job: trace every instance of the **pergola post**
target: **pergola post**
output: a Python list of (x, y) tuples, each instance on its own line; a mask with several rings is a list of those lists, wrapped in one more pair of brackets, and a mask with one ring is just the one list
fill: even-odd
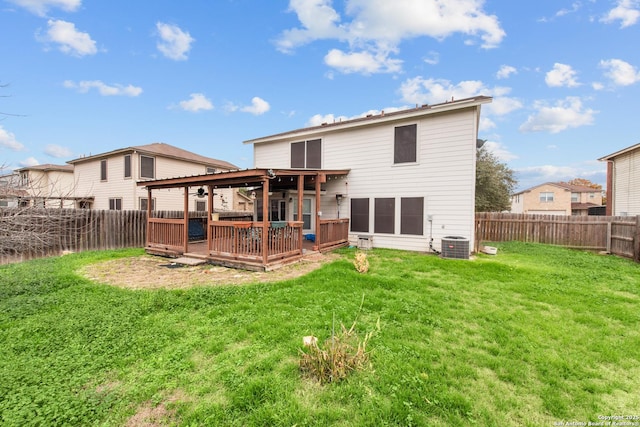
[(189, 202), (188, 198), (189, 194), (189, 187), (185, 185), (184, 190), (184, 202), (183, 211), (184, 223), (183, 240), (184, 238), (183, 254), (188, 252), (189, 227)]
[(321, 213), (321, 184), (326, 178), (324, 174), (319, 173), (316, 175), (315, 184), (316, 215), (315, 230), (315, 236), (313, 250), (318, 252), (320, 245), (320, 241), (319, 243), (321, 226), (320, 227)]
[(262, 245), (263, 261), (263, 265), (267, 266), (268, 256), (268, 244), (269, 216), (269, 179), (264, 177), (263, 182), (263, 212), (262, 235)]
[[(304, 182), (304, 175), (300, 174), (302, 175), (298, 175), (298, 179), (297, 188), (298, 186), (297, 203), (298, 221), (304, 221), (302, 212), (303, 204)], [(302, 252), (303, 238), (303, 232), (304, 224), (299, 236), (299, 247)]]
[(147, 188), (147, 201), (148, 199), (147, 208), (147, 230), (145, 238), (145, 247), (149, 246), (151, 222), (150, 221), (152, 213), (152, 190), (151, 188)]

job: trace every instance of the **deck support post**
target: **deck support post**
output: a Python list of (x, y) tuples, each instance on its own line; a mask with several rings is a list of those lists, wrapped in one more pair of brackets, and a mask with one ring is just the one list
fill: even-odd
[(315, 236), (313, 250), (318, 252), (320, 245), (320, 229), (321, 231), (320, 221), (322, 216), (321, 213), (321, 183), (325, 182), (326, 178), (325, 174), (317, 173), (315, 181), (315, 209), (316, 213), (315, 230)]
[(183, 254), (188, 252), (189, 230), (189, 199), (188, 201), (189, 193), (189, 187), (185, 185), (184, 190), (184, 197), (183, 216), (184, 221), (183, 240), (184, 238), (183, 247)]
[(262, 245), (263, 265), (266, 266), (268, 261), (268, 244), (269, 216), (269, 178), (263, 178), (263, 197), (262, 201), (263, 205), (262, 209), (263, 211), (262, 234)]
[(214, 190), (212, 185), (207, 185), (208, 192), (207, 215), (206, 227), (207, 243), (207, 247), (209, 253), (212, 247), (212, 228), (210, 225), (213, 219), (214, 205)]
[[(298, 190), (297, 197), (297, 208), (298, 216), (297, 221), (304, 221), (302, 212), (303, 206), (304, 181), (304, 175), (298, 175), (297, 192)], [(302, 240), (303, 242), (303, 234), (304, 224), (303, 227), (300, 231), (299, 236), (299, 247), (302, 252), (303, 245)]]
[(147, 223), (145, 241), (145, 247), (149, 247), (150, 233), (150, 221), (152, 213), (152, 192), (151, 188), (147, 188)]

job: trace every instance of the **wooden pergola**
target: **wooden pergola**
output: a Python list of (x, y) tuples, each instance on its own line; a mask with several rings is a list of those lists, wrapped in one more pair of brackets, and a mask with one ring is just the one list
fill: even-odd
[[(190, 255), (203, 258), (213, 263), (227, 266), (261, 270), (271, 269), (278, 265), (300, 259), (303, 255), (303, 222), (301, 218), (304, 192), (311, 190), (315, 193), (316, 209), (314, 251), (323, 251), (348, 245), (348, 218), (324, 219), (320, 212), (322, 186), (327, 180), (347, 177), (349, 170), (249, 169), (220, 173), (137, 182), (137, 186), (146, 186), (149, 201), (154, 190), (184, 188), (183, 218), (174, 219), (164, 218), (155, 218), (148, 202), (146, 252), (170, 256)], [(214, 191), (222, 188), (252, 188), (262, 192), (262, 221), (227, 221), (214, 219)], [(191, 187), (205, 188), (208, 198), (206, 228), (206, 251), (195, 253), (189, 251), (189, 191)], [(290, 190), (297, 192), (298, 221), (269, 221), (269, 195)]]

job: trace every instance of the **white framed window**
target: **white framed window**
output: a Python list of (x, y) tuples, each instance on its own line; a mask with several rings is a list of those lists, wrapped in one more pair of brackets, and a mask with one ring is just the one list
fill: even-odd
[(571, 202), (576, 203), (580, 201), (580, 194), (578, 193), (571, 193)]
[(539, 197), (540, 202), (553, 202), (554, 200), (554, 193), (552, 192), (541, 192), (540, 195), (540, 199)]
[(108, 177), (107, 172), (107, 161), (108, 160), (104, 159), (100, 161), (100, 177), (101, 181), (107, 181)]
[[(139, 198), (139, 209), (144, 211), (148, 210), (148, 198), (144, 197), (140, 197), (142, 198)], [(152, 198), (151, 206), (151, 210), (154, 211), (155, 209), (155, 205), (156, 199)]]
[(132, 155), (128, 154), (124, 156), (124, 178), (130, 178), (132, 177), (131, 164), (131, 156)]
[(109, 210), (122, 210), (122, 198), (109, 198)]

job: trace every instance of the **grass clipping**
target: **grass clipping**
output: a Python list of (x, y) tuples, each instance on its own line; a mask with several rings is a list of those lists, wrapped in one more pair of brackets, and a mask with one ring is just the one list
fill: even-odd
[[(335, 327), (332, 327), (332, 335), (322, 346), (318, 345), (317, 337), (311, 336), (303, 337), (303, 343), (307, 350), (300, 350), (300, 368), (302, 375), (316, 380), (322, 384), (339, 382), (348, 376), (351, 372), (366, 368), (369, 361), (369, 353), (366, 346), (374, 333), (380, 330), (380, 320), (377, 321), (376, 330), (368, 332), (361, 340), (355, 331), (357, 319), (348, 330), (341, 322), (339, 332), (335, 333)], [(335, 315), (333, 322), (335, 326)]]

